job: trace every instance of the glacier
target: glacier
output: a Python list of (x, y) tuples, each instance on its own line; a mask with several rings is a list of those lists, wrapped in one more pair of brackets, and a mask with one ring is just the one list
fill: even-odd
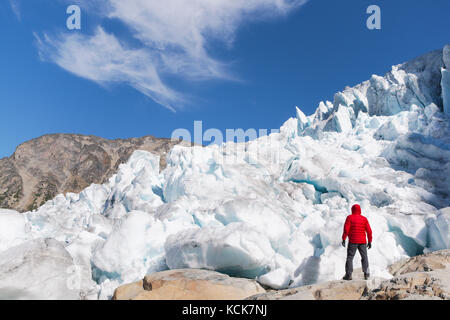
[(337, 279), (343, 277), (346, 251), (340, 244), (343, 225), (353, 203), (359, 203), (371, 224), (374, 236), (369, 258), (372, 276), (390, 278), (387, 266), (405, 257), (449, 247), (450, 205), (450, 126), (447, 64), (450, 59), (450, 45), (393, 68), (383, 77), (374, 75), (366, 82), (336, 94), (333, 101), (321, 102), (314, 114), (307, 116), (297, 107), (295, 116), (284, 123), (278, 132), (248, 142), (194, 147), (175, 146), (167, 156), (167, 167), (160, 173), (158, 156), (137, 150), (106, 184), (90, 186), (78, 194), (59, 195), (34, 211), (23, 214), (9, 210), (0, 210), (0, 297), (18, 299), (40, 298), (49, 299), (109, 299), (118, 285), (141, 279), (150, 272), (179, 268), (199, 268), (219, 271), (234, 276), (256, 278), (263, 284), (278, 289)]
[(443, 108), (444, 112), (448, 115), (450, 115), (450, 46), (445, 46), (443, 50), (443, 59), (444, 65), (441, 71), (442, 73), (442, 78), (441, 82), (442, 92)]

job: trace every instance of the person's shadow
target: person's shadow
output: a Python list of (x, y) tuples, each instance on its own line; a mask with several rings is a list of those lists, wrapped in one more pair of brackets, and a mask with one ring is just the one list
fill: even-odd
[(309, 285), (317, 282), (319, 275), (321, 258), (320, 257), (324, 250), (320, 236), (321, 235), (317, 235), (313, 238), (312, 243), (315, 247), (313, 256), (311, 256), (301, 263), (294, 273), (295, 278), (301, 275), (302, 277), (301, 285)]
[(311, 256), (305, 260), (296, 270), (294, 274), (294, 277), (298, 277), (301, 273), (302, 279), (301, 285), (309, 285), (317, 282), (319, 274), (320, 264), (321, 257)]

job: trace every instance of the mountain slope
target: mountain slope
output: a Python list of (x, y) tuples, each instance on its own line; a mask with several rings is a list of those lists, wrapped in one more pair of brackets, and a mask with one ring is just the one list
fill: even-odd
[(28, 211), (37, 208), (60, 193), (74, 192), (78, 193), (93, 183), (104, 183), (116, 172), (120, 164), (126, 162), (135, 150), (144, 150), (155, 153), (161, 156), (161, 168), (165, 167), (165, 155), (177, 142), (173, 142), (169, 139), (162, 139), (149, 136), (140, 138), (109, 140), (93, 136), (87, 136), (71, 134), (54, 134), (40, 137), (26, 142), (20, 145), (11, 157), (0, 159), (0, 208), (15, 209), (19, 211)]

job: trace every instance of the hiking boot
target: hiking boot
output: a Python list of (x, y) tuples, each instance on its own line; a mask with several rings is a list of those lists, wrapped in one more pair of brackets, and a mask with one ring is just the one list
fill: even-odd
[(364, 274), (364, 278), (365, 280), (369, 280), (370, 278), (370, 274)]
[(348, 280), (346, 281), (352, 280), (352, 276), (350, 275), (345, 275), (343, 278), (343, 280)]

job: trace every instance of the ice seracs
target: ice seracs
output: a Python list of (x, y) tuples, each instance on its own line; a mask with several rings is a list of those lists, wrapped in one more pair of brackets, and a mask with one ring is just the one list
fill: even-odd
[(275, 253), (268, 238), (263, 234), (241, 222), (235, 222), (219, 227), (206, 227), (199, 229), (190, 229), (171, 235), (167, 240), (165, 245), (166, 251), (166, 260), (168, 267), (172, 269), (195, 268), (214, 270), (231, 275), (252, 278), (265, 273), (274, 265), (273, 258)]
[(307, 126), (308, 124), (308, 120), (304, 113), (301, 111), (299, 107), (296, 107), (296, 116), (298, 123), (298, 129), (299, 131), (303, 131)]
[[(137, 281), (149, 273), (173, 268), (197, 268), (221, 271), (233, 276), (256, 278), (263, 284), (279, 289), (341, 278), (344, 273), (345, 248), (341, 246), (342, 227), (352, 205), (357, 201), (373, 227), (373, 248), (368, 252), (372, 276), (389, 277), (387, 266), (405, 257), (448, 247), (450, 171), (450, 124), (448, 115), (444, 113), (446, 102), (441, 85), (444, 65), (448, 60), (447, 47), (394, 67), (386, 76), (372, 76), (370, 80), (336, 94), (333, 102), (321, 102), (313, 115), (307, 116), (297, 107), (295, 117), (286, 121), (278, 132), (245, 143), (189, 147), (175, 146), (167, 156), (167, 168), (159, 173), (159, 156), (137, 150), (109, 181), (102, 185), (92, 185), (79, 194), (59, 195), (35, 211), (22, 215), (9, 211), (0, 212), (0, 271), (8, 257), (28, 255), (32, 246), (29, 241), (52, 239), (56, 255), (68, 257), (56, 266), (43, 265), (41, 271), (46, 270), (58, 280), (49, 290), (53, 292), (49, 297), (64, 297), (111, 298), (115, 288), (121, 284)], [(61, 271), (74, 266), (80, 269), (77, 294), (59, 285)], [(4, 266), (0, 290), (16, 280), (16, 289), (24, 288), (22, 281), (27, 268), (19, 268), (11, 274)], [(43, 252), (39, 244), (35, 252)]]
[(441, 82), (442, 92), (443, 107), (444, 111), (447, 115), (450, 115), (450, 45), (446, 45), (443, 50), (443, 56), (444, 68), (442, 68), (442, 78)]
[(352, 130), (352, 122), (351, 124), (349, 109), (343, 106), (339, 106), (338, 109), (334, 115), (333, 121), (334, 127), (335, 128), (337, 132), (346, 133)]

